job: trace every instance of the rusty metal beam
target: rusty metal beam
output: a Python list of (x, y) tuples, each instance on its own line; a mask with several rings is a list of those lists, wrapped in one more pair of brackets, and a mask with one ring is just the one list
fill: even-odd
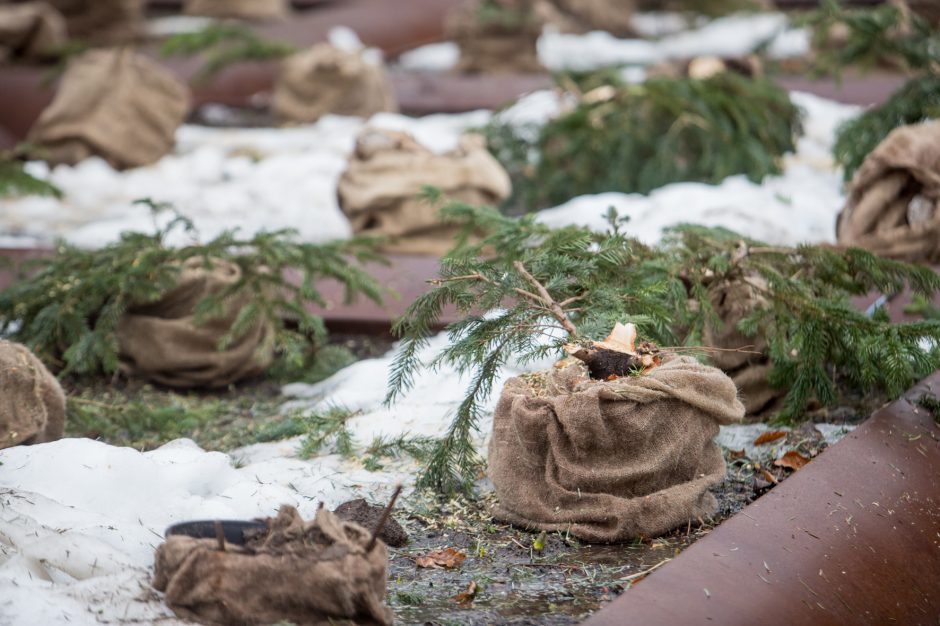
[(855, 431), (817, 457), (811, 463), (713, 531), (585, 622), (586, 626), (669, 624), (675, 626), (709, 624), (782, 626), (864, 624), (937, 625), (940, 611), (940, 425), (917, 401), (926, 393), (940, 394), (939, 371), (908, 392), (902, 399), (880, 410)]

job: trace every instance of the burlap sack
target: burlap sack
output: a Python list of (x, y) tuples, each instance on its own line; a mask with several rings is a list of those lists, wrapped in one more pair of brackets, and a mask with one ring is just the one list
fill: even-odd
[(53, 54), (65, 44), (68, 38), (65, 21), (61, 14), (45, 2), (29, 2), (24, 4), (6, 5), (0, 4), (0, 61), (9, 58), (19, 58), (28, 60), (43, 59)]
[(313, 522), (305, 523), (293, 507), (283, 506), (276, 518), (269, 519), (270, 534), (244, 547), (227, 544), (225, 551), (220, 551), (216, 540), (172, 536), (156, 550), (154, 588), (165, 592), (165, 601), (179, 617), (207, 624), (260, 624), (291, 623), (305, 626), (334, 624), (352, 620), (357, 624), (391, 625), (394, 615), (384, 604), (388, 560), (387, 547), (379, 541), (368, 553), (369, 532), (357, 524), (339, 521), (331, 512), (321, 509)]
[(238, 18), (252, 20), (261, 20), (284, 19), (290, 14), (290, 5), (288, 0), (187, 0), (184, 7), (184, 12), (189, 15), (228, 18)]
[(42, 443), (58, 440), (63, 436), (66, 413), (66, 397), (58, 381), (29, 349), (22, 345), (0, 339), (0, 449), (22, 444)]
[(486, 149), (484, 139), (478, 135), (464, 135), (457, 150), (446, 154), (435, 154), (404, 133), (367, 128), (358, 138), (355, 152), (339, 182), (338, 193), (340, 206), (349, 218), (356, 233), (390, 237), (386, 250), (409, 253), (442, 255), (450, 249), (459, 227), (441, 222), (437, 214), (439, 207), (425, 201), (421, 196), (423, 187), (429, 185), (440, 189), (448, 198), (476, 205), (487, 205), (497, 203), (508, 197), (511, 191), (511, 184), (508, 174)]
[(175, 133), (186, 117), (189, 107), (189, 92), (169, 71), (149, 59), (128, 49), (92, 50), (83, 54), (70, 63), (53, 101), (42, 113), (30, 132), (27, 141), (36, 147), (36, 155), (54, 163), (74, 164), (93, 155), (102, 157), (117, 168), (130, 168), (154, 163), (171, 150), (175, 141)]
[[(540, 73), (545, 71), (538, 59), (537, 42), (542, 30), (542, 24), (535, 9), (533, 0), (469, 0), (448, 16), (445, 26), (447, 37), (457, 43), (461, 55), (456, 70), (463, 73)], [(487, 11), (486, 4), (500, 5), (515, 16), (504, 20)]]
[(708, 489), (724, 480), (724, 459), (714, 440), (720, 425), (740, 421), (745, 413), (733, 383), (723, 372), (686, 357), (671, 357), (643, 376), (606, 381), (588, 380), (586, 367), (579, 362), (551, 370), (540, 377), (524, 376), (508, 380), (497, 405), (489, 451), (489, 473), (499, 498), (494, 513), (497, 518), (530, 529), (567, 532), (590, 542), (620, 542), (642, 537), (652, 537), (714, 513), (717, 502)]
[[(757, 289), (744, 280), (713, 286), (711, 290), (711, 303), (722, 324), (716, 328), (707, 322), (703, 332), (703, 344), (707, 347), (721, 349), (708, 354), (710, 362), (731, 377), (739, 391), (747, 415), (759, 415), (774, 411), (787, 391), (769, 385), (768, 376), (772, 367), (767, 352), (767, 342), (761, 334), (749, 338), (738, 329), (738, 324), (747, 316), (766, 302)], [(763, 280), (756, 276), (748, 280), (759, 282)]]
[(273, 330), (268, 323), (258, 323), (223, 350), (219, 349), (220, 341), (228, 335), (241, 310), (250, 302), (251, 294), (243, 292), (227, 299), (221, 316), (196, 324), (195, 308), (207, 296), (218, 294), (241, 279), (241, 270), (236, 264), (214, 259), (212, 269), (205, 268), (203, 258), (194, 258), (185, 262), (180, 272), (178, 286), (153, 303), (131, 307), (119, 322), (117, 329), (120, 369), (128, 376), (142, 378), (172, 387), (185, 388), (200, 387), (219, 388), (262, 373), (273, 360)]
[(842, 245), (862, 247), (882, 256), (912, 262), (940, 263), (940, 120), (896, 128), (865, 160), (851, 182), (847, 204), (837, 222), (838, 242)]
[(144, 0), (46, 0), (65, 16), (69, 37), (99, 45), (110, 45), (128, 43), (141, 38), (144, 34)]
[(593, 31), (606, 31), (618, 37), (632, 37), (636, 35), (632, 27), (632, 18), (636, 9), (634, 0), (540, 0), (536, 8), (544, 22), (554, 26), (563, 32), (583, 33)]
[(289, 122), (312, 123), (327, 114), (354, 116), (367, 118), (378, 112), (399, 110), (390, 83), (383, 67), (365, 61), (361, 54), (343, 51), (327, 43), (322, 43), (285, 59), (276, 82), (272, 102), (272, 109), (278, 117)]

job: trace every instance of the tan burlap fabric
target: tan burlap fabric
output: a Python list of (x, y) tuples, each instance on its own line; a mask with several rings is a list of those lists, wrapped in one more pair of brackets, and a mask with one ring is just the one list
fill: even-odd
[[(703, 334), (703, 344), (707, 347), (722, 349), (708, 354), (710, 362), (731, 377), (738, 389), (748, 415), (758, 415), (770, 412), (777, 408), (786, 391), (771, 386), (767, 378), (772, 367), (767, 353), (767, 342), (760, 333), (753, 337), (745, 336), (738, 328), (738, 324), (747, 316), (767, 302), (752, 284), (742, 281), (714, 286), (711, 290), (711, 303), (722, 324), (716, 328), (707, 322)], [(759, 285), (763, 280), (755, 276), (748, 280)]]
[(57, 440), (63, 436), (66, 416), (66, 397), (58, 381), (29, 349), (21, 344), (0, 340), (0, 449), (22, 444), (42, 443)]
[(55, 164), (61, 163), (74, 164), (91, 156), (100, 156), (117, 168), (136, 167), (154, 163), (171, 150), (175, 141), (175, 133), (186, 117), (189, 107), (189, 91), (169, 71), (144, 56), (127, 49), (102, 50), (84, 53), (70, 63), (53, 101), (42, 113), (29, 134), (27, 141), (36, 147), (36, 155)]
[(219, 388), (262, 373), (273, 360), (273, 330), (268, 323), (259, 323), (220, 351), (220, 343), (229, 333), (240, 312), (250, 302), (251, 294), (243, 291), (226, 299), (221, 316), (197, 323), (195, 312), (197, 305), (208, 296), (221, 293), (241, 279), (242, 274), (238, 265), (215, 259), (211, 269), (205, 268), (203, 258), (188, 260), (181, 269), (177, 287), (155, 302), (130, 308), (120, 321), (117, 330), (121, 371), (129, 376), (142, 378), (173, 387), (185, 388), (200, 387)]
[(537, 385), (527, 376), (508, 380), (497, 405), (489, 451), (489, 472), (499, 499), (494, 514), (499, 519), (531, 529), (566, 532), (591, 542), (619, 542), (658, 535), (714, 513), (717, 502), (708, 489), (722, 481), (726, 472), (722, 454), (713, 440), (721, 425), (740, 421), (745, 413), (733, 383), (723, 372), (686, 357), (672, 357), (645, 376), (621, 378), (611, 382), (588, 380), (586, 368), (580, 362), (548, 371)]
[(45, 58), (53, 54), (65, 44), (68, 38), (65, 20), (61, 14), (46, 2), (30, 2), (11, 5), (0, 4), (0, 61), (9, 58), (14, 58), (32, 60)]
[(545, 22), (554, 26), (563, 32), (582, 33), (592, 31), (606, 31), (618, 37), (630, 37), (635, 35), (631, 21), (636, 8), (634, 0), (540, 0), (536, 10)]
[(441, 222), (437, 214), (440, 207), (424, 200), (421, 189), (428, 185), (439, 188), (447, 198), (475, 205), (497, 204), (511, 194), (511, 184), (508, 174), (486, 149), (482, 136), (470, 134), (463, 136), (457, 149), (447, 154), (435, 154), (404, 133), (367, 128), (359, 137), (354, 155), (340, 180), (338, 190), (340, 206), (349, 218), (356, 233), (389, 237), (388, 251), (442, 255), (451, 248), (458, 227)]
[(850, 186), (848, 202), (838, 220), (837, 231), (839, 244), (865, 248), (882, 256), (912, 262), (940, 263), (940, 120), (897, 128), (869, 155), (856, 173)]
[(272, 101), (272, 109), (278, 117), (289, 122), (312, 123), (327, 114), (332, 114), (363, 117), (367, 118), (380, 111), (397, 111), (398, 107), (390, 83), (383, 67), (365, 61), (361, 54), (343, 51), (327, 43), (321, 43), (284, 60), (276, 83)]
[(100, 45), (108, 45), (128, 43), (138, 39), (144, 35), (144, 0), (46, 0), (62, 13), (66, 18), (69, 37)]
[(542, 30), (542, 23), (535, 9), (533, 0), (497, 0), (496, 3), (503, 6), (503, 10), (512, 12), (512, 17), (504, 20), (483, 9), (488, 0), (469, 0), (448, 16), (445, 27), (448, 38), (456, 42), (460, 50), (460, 57), (456, 70), (463, 73), (540, 73), (545, 71), (538, 59), (537, 42)]
[(284, 19), (290, 14), (290, 5), (288, 0), (187, 0), (184, 7), (185, 14), (200, 16), (238, 18), (252, 20), (261, 20)]
[(305, 523), (293, 507), (283, 506), (276, 518), (269, 519), (270, 534), (253, 545), (242, 547), (229, 544), (221, 552), (216, 541), (172, 536), (156, 550), (154, 588), (165, 592), (165, 600), (178, 616), (205, 624), (261, 624), (290, 623), (306, 626), (345, 623), (350, 620), (357, 624), (386, 626), (393, 623), (393, 614), (384, 604), (388, 558), (386, 547), (380, 540), (368, 553), (369, 531), (354, 523), (341, 521), (328, 511), (320, 509), (314, 522)]

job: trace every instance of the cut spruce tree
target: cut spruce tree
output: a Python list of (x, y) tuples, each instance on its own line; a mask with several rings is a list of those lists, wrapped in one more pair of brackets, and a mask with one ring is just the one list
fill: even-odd
[(817, 71), (839, 75), (847, 67), (867, 69), (880, 66), (902, 71), (910, 77), (910, 81), (886, 102), (845, 123), (838, 129), (834, 151), (836, 161), (843, 166), (845, 179), (850, 181), (867, 156), (896, 128), (940, 117), (940, 29), (912, 11), (904, 0), (896, 0), (873, 7), (848, 9), (835, 0), (825, 0), (821, 8), (807, 16), (806, 23), (813, 28)]
[(647, 193), (666, 184), (683, 181), (716, 183), (731, 175), (743, 174), (755, 182), (780, 171), (780, 158), (794, 147), (795, 138), (801, 133), (801, 112), (791, 101), (787, 92), (768, 79), (746, 77), (732, 72), (724, 72), (707, 79), (651, 79), (640, 85), (604, 85), (581, 95), (575, 107), (540, 127), (518, 127), (495, 120), (484, 131), (491, 151), (510, 172), (516, 192), (509, 204), (530, 210), (556, 205), (578, 195), (612, 191)]
[[(309, 312), (307, 304), (326, 305), (316, 285), (320, 279), (334, 279), (344, 285), (347, 299), (362, 295), (380, 303), (383, 288), (358, 264), (382, 259), (375, 252), (375, 241), (361, 238), (328, 244), (299, 243), (291, 230), (263, 232), (247, 238), (239, 237), (236, 231), (227, 231), (208, 242), (172, 247), (166, 243), (169, 236), (186, 233), (198, 242), (193, 223), (166, 206), (146, 201), (157, 216), (169, 212), (171, 217), (153, 233), (125, 232), (118, 241), (96, 250), (85, 250), (59, 242), (54, 256), (27, 262), (21, 268), (22, 278), (0, 293), (0, 336), (20, 342), (31, 348), (46, 364), (65, 374), (92, 376), (117, 372), (119, 348), (116, 331), (127, 310), (154, 302), (176, 287), (182, 268), (195, 262), (209, 268), (218, 263), (230, 263), (240, 268), (240, 278), (223, 289), (201, 299), (195, 306), (195, 324), (209, 323), (220, 316), (228, 301), (238, 298), (248, 303), (237, 312), (227, 333), (220, 339), (220, 351), (260, 324), (270, 325), (275, 351), (290, 364), (299, 365), (327, 333), (321, 318)], [(286, 280), (288, 270), (299, 272), (299, 281)]]
[[(655, 356), (677, 351), (708, 357), (708, 348), (698, 348), (706, 324), (716, 324), (711, 291), (729, 281), (748, 280), (761, 292), (760, 303), (738, 325), (747, 336), (764, 335), (773, 367), (770, 381), (785, 390), (783, 417), (796, 418), (812, 400), (827, 405), (838, 403), (842, 389), (879, 390), (894, 398), (917, 379), (940, 366), (940, 322), (927, 320), (894, 325), (882, 309), (869, 316), (852, 306), (850, 297), (876, 290), (889, 295), (909, 286), (915, 293), (929, 296), (940, 291), (940, 278), (928, 268), (883, 259), (859, 249), (842, 250), (813, 246), (790, 248), (766, 246), (726, 230), (686, 226), (673, 229), (660, 247), (648, 247), (625, 233), (623, 220), (610, 210), (608, 232), (596, 233), (577, 226), (551, 230), (530, 215), (514, 220), (493, 209), (451, 204), (442, 211), (446, 218), (465, 223), (467, 238), (442, 261), (440, 276), (432, 281), (433, 289), (415, 301), (394, 328), (403, 340), (390, 376), (389, 402), (410, 388), (421, 368), (448, 365), (469, 376), (470, 384), (450, 427), (419, 479), (419, 484), (445, 492), (470, 489), (481, 465), (472, 442), (484, 405), (502, 368), (509, 362), (524, 364), (562, 353), (565, 345), (591, 348), (621, 322), (636, 325), (641, 340), (659, 344)], [(450, 344), (428, 365), (418, 358), (444, 309), (454, 305), (462, 317), (447, 328)], [(470, 232), (484, 235), (471, 243)], [(642, 375), (642, 369), (633, 364), (633, 374)]]

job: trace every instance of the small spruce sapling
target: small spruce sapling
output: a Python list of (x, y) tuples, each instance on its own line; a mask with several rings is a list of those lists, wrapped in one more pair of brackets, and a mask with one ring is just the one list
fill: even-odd
[[(156, 216), (170, 211), (171, 218), (153, 233), (125, 232), (118, 241), (96, 250), (86, 250), (59, 242), (54, 256), (23, 263), (20, 280), (0, 293), (0, 334), (29, 346), (46, 364), (62, 370), (61, 374), (90, 375), (115, 373), (118, 368), (117, 324), (128, 307), (156, 301), (176, 284), (181, 264), (188, 259), (204, 259), (209, 268), (213, 259), (227, 260), (241, 267), (242, 279), (219, 293), (205, 298), (196, 306), (196, 320), (205, 322), (221, 314), (225, 300), (245, 290), (252, 295), (250, 304), (239, 312), (228, 335), (222, 339), (221, 350), (265, 319), (273, 327), (275, 348), (282, 358), (298, 366), (311, 349), (325, 340), (326, 331), (322, 318), (307, 311), (307, 304), (327, 305), (316, 286), (320, 279), (334, 279), (344, 286), (347, 300), (362, 295), (380, 304), (383, 288), (359, 265), (384, 259), (375, 252), (376, 240), (365, 238), (322, 244), (298, 243), (294, 230), (263, 231), (247, 239), (238, 236), (236, 231), (226, 231), (205, 244), (196, 243), (194, 224), (168, 206), (145, 200)], [(167, 238), (182, 232), (192, 236), (194, 243), (176, 248), (168, 246)], [(300, 274), (296, 280), (287, 278), (290, 272)]]
[[(870, 316), (854, 308), (849, 297), (875, 290), (893, 294), (908, 285), (916, 294), (929, 295), (940, 292), (940, 278), (931, 269), (883, 259), (859, 249), (840, 250), (817, 246), (769, 247), (726, 230), (687, 226), (672, 230), (661, 247), (648, 247), (623, 232), (625, 221), (612, 210), (608, 214), (609, 230), (601, 234), (577, 227), (550, 229), (530, 215), (512, 220), (494, 209), (452, 204), (444, 208), (443, 217), (466, 224), (465, 239), (442, 261), (439, 277), (430, 282), (434, 287), (415, 301), (393, 329), (403, 340), (391, 371), (387, 401), (393, 401), (413, 385), (430, 334), (447, 306), (454, 305), (462, 318), (447, 327), (450, 344), (427, 365), (432, 371), (446, 365), (470, 376), (470, 384), (447, 433), (432, 454), (418, 482), (444, 493), (469, 490), (481, 466), (472, 441), (487, 400), (507, 363), (527, 364), (561, 352), (566, 344), (587, 343), (605, 336), (619, 322), (635, 323), (642, 338), (664, 346), (660, 352), (708, 352), (697, 346), (704, 323), (715, 323), (709, 290), (722, 281), (758, 276), (766, 304), (743, 319), (739, 328), (750, 337), (761, 331), (767, 338), (773, 370), (770, 382), (787, 390), (783, 415), (796, 418), (813, 398), (828, 405), (838, 401), (840, 384), (864, 390), (878, 388), (895, 397), (919, 377), (940, 366), (940, 350), (925, 350), (921, 342), (940, 339), (940, 322), (927, 320), (893, 325), (882, 310)], [(484, 234), (476, 243), (470, 243), (470, 233)]]

